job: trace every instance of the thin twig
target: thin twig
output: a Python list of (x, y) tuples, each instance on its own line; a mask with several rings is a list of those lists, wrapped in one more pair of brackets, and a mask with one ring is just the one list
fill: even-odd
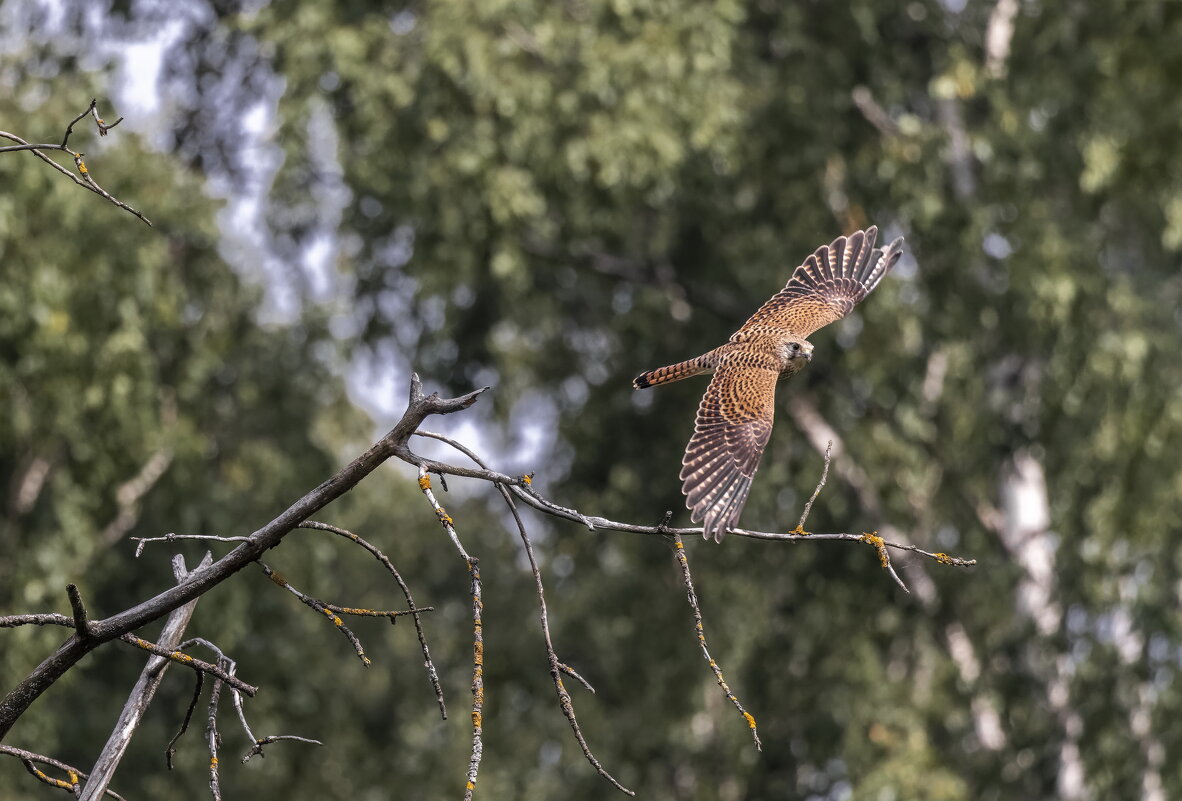
[(271, 568), (260, 560), (258, 563), (264, 573), (273, 583), (287, 590), (297, 597), (301, 602), (327, 617), (333, 624), (350, 642), (363, 665), (369, 667), (372, 663), (365, 653), (359, 638), (345, 625), (339, 615), (328, 609), (325, 603), (300, 591), (290, 584), (285, 576)]
[(409, 616), (435, 611), (435, 606), (417, 607), (414, 611), (408, 610), (376, 610), (364, 608), (346, 607), (325, 603), (325, 608), (335, 613), (363, 617), (382, 617), (390, 619), (393, 624), (398, 617)]
[[(516, 497), (537, 510), (553, 516), (581, 523), (592, 530), (610, 530), (641, 534), (660, 535), (678, 534), (683, 535), (701, 534), (701, 528), (664, 528), (657, 526), (618, 522), (603, 517), (584, 514), (575, 510), (559, 506), (541, 497), (530, 485), (533, 481), (522, 475), (519, 484), (510, 485), (509, 489)], [(844, 533), (831, 533), (765, 532), (731, 527), (726, 533), (737, 537), (773, 541), (827, 541), (865, 542), (862, 534)], [(976, 559), (967, 559), (940, 552), (930, 552), (913, 545), (884, 540), (884, 544), (887, 548), (919, 554), (944, 565), (962, 567), (977, 565)], [(432, 432), (416, 431), (416, 435), (432, 438), (451, 444), (471, 458), (476, 458), (472, 451), (447, 437)]]
[(498, 488), (506, 501), (517, 525), (534, 576), (539, 606), (539, 614), (552, 678), (561, 708), (585, 757), (595, 770), (614, 787), (629, 796), (635, 796), (635, 792), (625, 787), (607, 771), (591, 751), (578, 723), (570, 694), (565, 687), (560, 674), (565, 673), (572, 676), (594, 693), (588, 682), (559, 660), (553, 645), (548, 622), (548, 612), (545, 600), (541, 573), (534, 554), (532, 544), (512, 497), (505, 485), (497, 484)]
[[(88, 778), (88, 774), (68, 764), (44, 755), (11, 746), (0, 744), (0, 754), (10, 755), (22, 761), (28, 771), (42, 782), (74, 793), (79, 786), (79, 780)], [(35, 767), (35, 763), (45, 764), (66, 773), (68, 781), (53, 779)], [(108, 789), (105, 794), (119, 801), (126, 801), (120, 794)]]
[(89, 110), (95, 120), (100, 136), (106, 136), (109, 130), (117, 126), (124, 118), (120, 117), (112, 123), (108, 124), (98, 115), (97, 108), (97, 101), (92, 99), (91, 105)]
[(580, 683), (588, 692), (595, 694), (596, 690), (587, 680), (570, 666), (564, 663), (559, 663), (558, 668), (564, 673), (570, 676)]
[[(680, 567), (689, 602), (692, 609), (695, 623), (695, 631), (703, 656), (713, 673), (719, 686), (733, 706), (739, 711), (749, 727), (757, 750), (762, 751), (762, 745), (759, 737), (755, 718), (746, 710), (734, 694), (725, 680), (721, 668), (709, 652), (704, 632), (703, 620), (693, 583), (683, 542), (679, 535), (672, 535), (676, 557)], [(665, 521), (669, 519), (672, 513), (667, 511)]]
[[(124, 634), (116, 639), (195, 670), (206, 672), (252, 697), (256, 694), (258, 688), (227, 674), (215, 665), (208, 663), (185, 654), (179, 649), (167, 649), (131, 634)], [(73, 629), (75, 621), (64, 615), (52, 613), (48, 614), (34, 614), (0, 617), (0, 628), (10, 628), (22, 625), (58, 625)]]
[[(253, 732), (246, 718), (241, 698), (241, 694), (233, 690), (232, 697), (233, 705), (238, 718), (248, 738), (254, 743), (259, 743), (260, 741)], [(255, 754), (253, 747), (250, 752), (241, 759), (244, 764)], [(262, 750), (260, 746), (257, 753), (262, 754)]]
[(821, 477), (810, 498), (803, 509), (802, 515), (796, 528), (793, 533), (800, 534), (808, 534), (804, 529), (804, 525), (812, 509), (813, 505), (826, 483), (831, 460), (831, 454), (834, 441), (830, 440), (826, 448), (823, 471)]
[(442, 720), (447, 720), (446, 707), (440, 681), (429, 651), (420, 615), (433, 607), (417, 607), (411, 594), (409, 587), (387, 556), (380, 550), (353, 532), (328, 524), (305, 519), (297, 528), (323, 531), (349, 539), (368, 551), (385, 567), (397, 583), (407, 602), (409, 613), (413, 618), (414, 624), (424, 660), (424, 665), (436, 696)]
[(464, 795), (464, 801), (471, 801), (473, 795), (482, 754), (483, 711), (485, 694), (483, 678), (484, 672), (483, 607), (481, 583), (478, 560), (473, 558), (469, 560), (471, 583), (473, 626), (473, 667), (472, 690), (473, 700), (471, 716), (473, 728), (473, 743)]
[(256, 755), (266, 757), (263, 748), (267, 745), (281, 741), (292, 741), (321, 746), (324, 744), (319, 740), (292, 735), (273, 735), (262, 738), (256, 739), (247, 754), (242, 757), (242, 763), (246, 763)]
[(137, 647), (190, 668), (208, 673), (217, 680), (224, 682), (252, 697), (257, 693), (258, 688), (243, 681), (228, 673), (221, 666), (208, 663), (184, 653), (180, 649), (174, 650), (167, 649), (131, 634), (125, 634), (120, 639)]
[(52, 778), (35, 766), (34, 761), (28, 760), (22, 760), (22, 763), (28, 772), (36, 778), (49, 786), (66, 790), (75, 796), (79, 788), (79, 775), (71, 771), (67, 773), (68, 780), (63, 780)]
[(877, 531), (873, 532), (861, 534), (860, 539), (875, 548), (880, 560), (880, 564), (903, 590), (910, 595), (910, 591), (898, 575), (895, 570), (891, 561), (889, 552), (883, 538), (877, 535)]
[[(551, 676), (561, 708), (585, 757), (597, 772), (619, 790), (631, 796), (636, 794), (624, 786), (605, 769), (590, 749), (578, 723), (572, 700), (562, 681), (562, 673), (569, 674), (594, 694), (594, 689), (581, 675), (560, 661), (554, 648), (548, 621), (548, 613), (541, 574), (529, 536), (508, 488), (503, 483), (496, 483), (497, 487), (507, 504), (517, 526), (534, 577), (539, 607), (539, 615)], [(469, 457), (483, 469), (487, 469), (482, 460), (471, 450), (448, 437), (431, 432), (416, 432), (420, 435), (445, 442)]]
[[(0, 153), (23, 151), (29, 151), (72, 179), (78, 184), (99, 195), (118, 207), (130, 213), (151, 227), (151, 221), (138, 211), (113, 196), (96, 183), (83, 160), (83, 153), (73, 151), (68, 148), (68, 142), (74, 125), (89, 114), (94, 117), (100, 136), (105, 136), (109, 130), (122, 122), (122, 116), (109, 126), (98, 116), (96, 99), (92, 99), (89, 106), (69, 123), (64, 134), (61, 144), (44, 143), (34, 144), (8, 132), (0, 131), (0, 137), (18, 143), (12, 146), (0, 147)], [(78, 174), (72, 173), (55, 162), (44, 153), (47, 150), (63, 151), (74, 159)]]
[(433, 493), (427, 467), (420, 465), (418, 483), (422, 492), (434, 509), (437, 518), (468, 567), (471, 579), (473, 622), (473, 653), (472, 704), (471, 717), (473, 728), (473, 741), (464, 796), (465, 801), (472, 801), (483, 750), (482, 732), (483, 728), (483, 710), (485, 695), (483, 679), (484, 671), (484, 649), (482, 611), (483, 607), (479, 565), (479, 560), (468, 554), (458, 536), (453, 519), (439, 503)]
[(196, 674), (195, 689), (179, 729), (167, 744), (165, 753), (167, 769), (173, 770), (173, 757), (176, 751), (175, 745), (180, 738), (188, 729), (203, 688), (205, 674), (199, 671)]
[(247, 542), (250, 537), (240, 536), (225, 537), (210, 535), (184, 535), (169, 533), (162, 536), (149, 538), (135, 537), (128, 538), (138, 543), (134, 555), (137, 559), (142, 553), (146, 544), (161, 542), (171, 543), (181, 540), (201, 540), (219, 542)]
[(68, 124), (60, 146), (64, 150), (67, 146), (69, 138), (72, 133), (74, 125), (92, 112), (96, 112), (96, 120), (97, 118), (97, 98), (92, 98), (88, 108), (78, 115)]
[[(210, 753), (209, 772), (209, 785), (214, 801), (221, 801), (219, 762), (218, 752), (221, 744), (221, 740), (217, 725), (217, 716), (223, 682), (219, 680), (215, 680), (212, 687), (208, 706), (206, 732), (207, 745)], [(226, 666), (227, 660), (219, 658), (218, 667)]]

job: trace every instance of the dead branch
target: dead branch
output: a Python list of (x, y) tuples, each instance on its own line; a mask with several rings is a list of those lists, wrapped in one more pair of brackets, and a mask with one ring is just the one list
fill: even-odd
[(73, 625), (79, 637), (85, 640), (92, 636), (88, 615), (79, 590), (75, 584), (68, 584), (66, 590), (71, 605), (73, 617)]
[(187, 731), (194, 712), (199, 701), (204, 682), (204, 673), (197, 673), (195, 687), (192, 697), (177, 733), (170, 740), (165, 749), (166, 764), (169, 770), (173, 770), (173, 757), (176, 751), (175, 744), (183, 734)]
[[(395, 456), (418, 460), (406, 447), (406, 441), (428, 415), (457, 412), (472, 405), (486, 388), (455, 398), (443, 399), (436, 394), (423, 396), (420, 379), (412, 377), (410, 403), (402, 418), (390, 432), (346, 467), (292, 504), (288, 509), (255, 532), (237, 547), (209, 567), (193, 571), (185, 581), (133, 607), (101, 621), (91, 621), (92, 638), (72, 636), (0, 701), (0, 738), (5, 737), (14, 723), (41, 694), (84, 656), (102, 644), (118, 638), (168, 614), (178, 607), (198, 597), (257, 559), (303, 522), (329, 503), (342, 495), (387, 460)], [(488, 479), (482, 472), (463, 469), (454, 473)], [(500, 474), (493, 474), (492, 480), (501, 480)], [(505, 480), (512, 482), (522, 481), (505, 476)]]
[[(252, 697), (257, 693), (258, 688), (227, 674), (217, 666), (192, 657), (184, 653), (179, 649), (169, 649), (130, 634), (123, 634), (116, 639), (156, 655), (198, 671), (207, 673), (230, 684), (240, 691)], [(60, 613), (20, 615), (0, 617), (0, 628), (12, 628), (22, 625), (57, 625), (74, 629), (74, 620)], [(76, 638), (80, 643), (83, 638)], [(73, 638), (66, 643), (74, 642)]]
[[(433, 611), (434, 607), (417, 607), (407, 584), (388, 558), (382, 551), (352, 532), (332, 525), (306, 519), (298, 528), (322, 531), (349, 539), (370, 552), (391, 574), (407, 601), (408, 613), (412, 616), (423, 656), (426, 670), (436, 696), (442, 719), (447, 720), (446, 707), (439, 678), (428, 648), (420, 616), (422, 612)], [(391, 622), (395, 623), (395, 618), (391, 616)]]
[[(68, 142), (73, 130), (73, 126), (88, 114), (94, 117), (100, 136), (106, 136), (108, 131), (123, 121), (122, 117), (108, 125), (99, 116), (97, 110), (97, 99), (92, 99), (89, 107), (70, 122), (66, 129), (61, 144), (46, 143), (32, 144), (13, 134), (0, 130), (0, 137), (17, 143), (16, 145), (0, 147), (0, 153), (22, 151), (29, 151), (52, 167), (70, 178), (77, 184), (97, 194), (118, 207), (130, 213), (151, 227), (151, 221), (141, 213), (113, 196), (105, 190), (95, 181), (83, 160), (84, 153), (74, 151), (68, 148)], [(76, 175), (60, 165), (42, 151), (62, 151), (70, 155), (74, 161), (78, 174)]]
[(142, 553), (146, 545), (150, 543), (166, 542), (170, 543), (182, 540), (201, 540), (217, 542), (248, 542), (250, 537), (242, 536), (225, 537), (212, 535), (184, 535), (169, 533), (159, 537), (132, 537), (131, 540), (137, 542), (137, 546), (133, 556), (138, 558)]
[[(341, 614), (413, 618), (427, 669), (443, 718), (447, 719), (441, 688), (423, 633), (421, 615), (433, 607), (416, 607), (405, 582), (382, 552), (350, 531), (310, 520), (311, 516), (354, 486), (386, 460), (396, 457), (417, 467), (420, 488), (467, 567), (471, 582), (473, 633), (472, 719), (473, 741), (465, 792), (466, 799), (473, 795), (483, 749), (484, 669), (483, 608), (479, 562), (463, 547), (452, 519), (433, 494), (429, 473), (473, 478), (493, 483), (504, 498), (514, 518), (534, 576), (549, 667), (559, 703), (586, 758), (595, 770), (622, 792), (633, 795), (605, 770), (590, 750), (578, 724), (562, 675), (570, 676), (594, 692), (584, 678), (559, 659), (552, 643), (541, 572), (515, 500), (552, 516), (577, 522), (587, 528), (673, 537), (702, 651), (720, 686), (751, 727), (756, 746), (761, 746), (753, 718), (739, 703), (707, 650), (700, 611), (680, 536), (699, 533), (699, 528), (669, 528), (668, 517), (655, 527), (619, 522), (558, 505), (533, 489), (533, 475), (511, 476), (493, 471), (471, 450), (447, 437), (417, 429), (430, 414), (446, 414), (470, 407), (487, 388), (455, 398), (442, 399), (436, 394), (424, 396), (418, 376), (412, 374), (408, 407), (401, 419), (380, 441), (328, 480), (303, 496), (278, 516), (248, 536), (171, 535), (137, 539), (137, 557), (147, 543), (194, 539), (234, 543), (234, 549), (215, 562), (206, 562), (179, 580), (177, 585), (131, 608), (103, 620), (91, 620), (74, 585), (68, 589), (73, 615), (33, 614), (0, 617), (0, 628), (24, 625), (58, 625), (74, 628), (75, 633), (0, 702), (0, 738), (39, 695), (87, 653), (116, 638), (196, 670), (197, 686), (181, 729), (169, 744), (169, 762), (177, 739), (184, 733), (199, 699), (205, 673), (215, 679), (207, 711), (206, 740), (210, 753), (210, 787), (215, 799), (220, 797), (218, 707), (223, 687), (229, 685), (237, 714), (253, 745), (242, 761), (262, 753), (264, 745), (285, 740), (313, 743), (320, 742), (288, 734), (256, 738), (247, 723), (241, 704), (241, 694), (253, 695), (256, 689), (235, 676), (236, 664), (212, 644), (198, 638), (173, 647), (147, 642), (131, 632), (184, 606), (252, 562), (257, 562), (269, 578), (333, 621), (350, 640), (362, 661), (369, 664), (358, 640), (339, 619)], [(387, 568), (407, 599), (407, 611), (359, 609), (328, 604), (295, 588), (258, 558), (297, 528), (319, 530), (349, 539), (365, 548)], [(945, 565), (969, 566), (976, 561), (925, 551), (915, 546), (886, 540), (877, 533), (809, 533), (803, 527), (827, 479), (833, 442), (826, 447), (824, 471), (795, 529), (786, 533), (731, 529), (732, 535), (764, 540), (826, 540), (860, 542), (874, 547), (884, 568), (903, 587), (890, 562), (890, 549), (913, 552)], [(406, 444), (414, 434), (444, 441), (474, 460), (478, 468), (462, 467), (419, 457)], [(183, 652), (194, 644), (208, 646), (217, 656), (216, 664), (206, 663)]]
[[(159, 656), (153, 656), (148, 661), (130, 695), (102, 751), (92, 767), (91, 775), (82, 788), (80, 801), (93, 801), (104, 794), (134, 734), (153, 699), (169, 665), (169, 660)], [(197, 605), (196, 599), (171, 613), (160, 636), (160, 646), (166, 649), (176, 649)], [(174, 576), (178, 582), (183, 581), (189, 573), (182, 555), (178, 554), (172, 560)], [(212, 554), (207, 551), (198, 567), (204, 567), (212, 563)], [(204, 673), (196, 671), (198, 688), (203, 681)]]
[(471, 801), (474, 792), (483, 750), (483, 710), (485, 695), (483, 680), (484, 669), (483, 612), (482, 592), (478, 560), (467, 553), (459, 538), (452, 518), (435, 498), (425, 466), (420, 466), (418, 484), (425, 497), (432, 506), (439, 521), (468, 567), (471, 579), (471, 587), (473, 623), (473, 653), (472, 704), (471, 717), (473, 728), (473, 742), (464, 796), (465, 801)]
[[(561, 675), (565, 673), (580, 682), (585, 688), (594, 693), (594, 688), (581, 675), (559, 660), (553, 645), (548, 622), (548, 613), (540, 570), (533, 549), (532, 544), (512, 496), (504, 483), (496, 483), (498, 488), (515, 520), (534, 577), (538, 599), (540, 623), (546, 648), (551, 677), (558, 697), (560, 706), (585, 757), (595, 770), (617, 789), (631, 796), (636, 794), (618, 782), (602, 765), (592, 752), (579, 726), (571, 698), (563, 683)], [(479, 456), (465, 446), (450, 438), (440, 434), (420, 431), (417, 435), (442, 441), (463, 453), (483, 469), (488, 469)], [(421, 471), (420, 487), (424, 481), (430, 482)], [(532, 479), (527, 475), (526, 480), (527, 488)]]
[(372, 663), (365, 653), (359, 638), (344, 624), (342, 619), (328, 608), (326, 603), (304, 593), (292, 586), (284, 576), (271, 568), (266, 563), (259, 561), (258, 563), (264, 573), (272, 582), (293, 594), (304, 604), (327, 617), (333, 624), (350, 642), (363, 665), (369, 667)]
[(819, 481), (808, 501), (806, 502), (800, 519), (794, 533), (801, 534), (807, 534), (804, 529), (804, 525), (811, 512), (813, 505), (826, 483), (830, 466), (833, 443), (831, 439), (827, 445), (825, 451), (824, 467)]
[[(702, 616), (692, 580), (684, 545), (679, 535), (673, 534), (672, 539), (676, 556), (682, 575), (695, 623), (695, 633), (704, 657), (726, 697), (743, 717), (751, 732), (756, 749), (762, 752), (762, 744), (759, 737), (755, 718), (743, 706), (730, 688), (723, 675), (721, 668), (709, 652), (705, 636)], [(671, 512), (666, 512), (665, 521), (671, 517)]]
[[(219, 762), (218, 754), (221, 742), (220, 735), (217, 728), (217, 717), (223, 683), (219, 680), (215, 680), (212, 687), (207, 712), (206, 739), (210, 754), (209, 769), (209, 785), (214, 801), (221, 801)], [(218, 666), (224, 669), (229, 667), (226, 658), (219, 656), (218, 661)]]
[(534, 554), (532, 544), (513, 499), (504, 485), (497, 484), (498, 488), (510, 509), (518, 528), (534, 578), (538, 597), (540, 623), (547, 652), (551, 675), (561, 708), (586, 759), (598, 773), (617, 789), (630, 796), (634, 796), (635, 792), (625, 787), (606, 770), (592, 752), (578, 724), (572, 700), (562, 681), (561, 674), (565, 673), (574, 678), (594, 694), (594, 688), (581, 676), (571, 668), (560, 661), (554, 648), (548, 623), (548, 615), (540, 569)]
[[(63, 789), (75, 794), (80, 787), (79, 780), (88, 778), (88, 774), (78, 769), (56, 759), (22, 749), (0, 744), (0, 754), (5, 754), (20, 759), (28, 772), (42, 782), (56, 788)], [(37, 763), (48, 765), (64, 772), (67, 776), (67, 780), (54, 779), (36, 767)], [(122, 796), (112, 790), (106, 790), (104, 794), (119, 801), (127, 801)]]

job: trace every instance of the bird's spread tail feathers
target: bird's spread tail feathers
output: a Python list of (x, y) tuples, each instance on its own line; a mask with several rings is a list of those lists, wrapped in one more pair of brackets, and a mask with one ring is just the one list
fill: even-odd
[(657, 385), (669, 383), (677, 381), (707, 372), (713, 369), (714, 365), (709, 354), (643, 373), (636, 377), (633, 381), (633, 388), (642, 389)]

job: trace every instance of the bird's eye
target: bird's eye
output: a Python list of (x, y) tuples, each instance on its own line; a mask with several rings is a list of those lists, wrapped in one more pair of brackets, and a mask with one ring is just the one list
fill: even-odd
[(791, 350), (795, 352), (797, 352), (801, 349), (799, 343), (791, 343)]

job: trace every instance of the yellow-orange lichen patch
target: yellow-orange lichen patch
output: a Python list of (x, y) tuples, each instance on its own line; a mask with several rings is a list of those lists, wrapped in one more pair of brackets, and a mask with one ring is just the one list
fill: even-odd
[(864, 532), (861, 537), (862, 540), (875, 548), (879, 556), (881, 566), (885, 568), (890, 564), (889, 559), (889, 555), (883, 538), (877, 535), (877, 531), (868, 533)]

